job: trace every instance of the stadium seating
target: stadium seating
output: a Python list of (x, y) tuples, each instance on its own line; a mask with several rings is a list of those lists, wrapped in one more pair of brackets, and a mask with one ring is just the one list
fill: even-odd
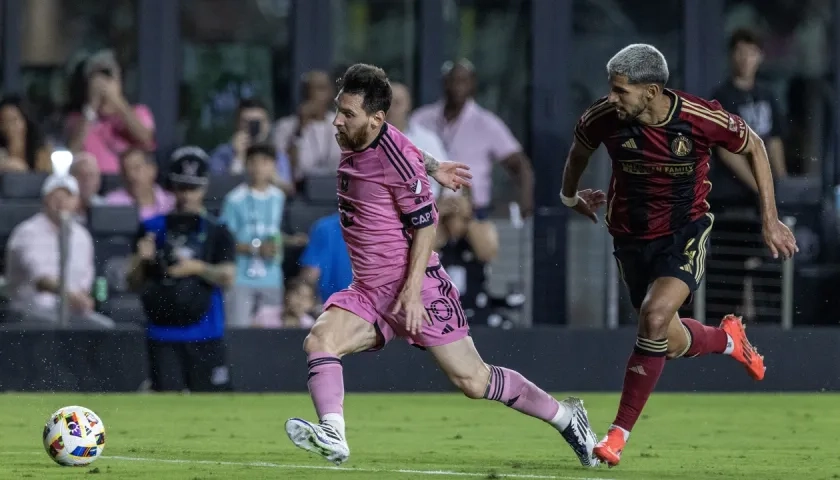
[(123, 180), (121, 175), (102, 175), (100, 192), (104, 195), (119, 188), (123, 186)]
[(40, 198), (42, 185), (47, 176), (46, 174), (28, 173), (7, 173), (0, 176), (0, 195), (6, 199), (35, 199)]
[(327, 204), (331, 206), (335, 205), (337, 201), (336, 190), (336, 175), (329, 176), (313, 176), (305, 179), (305, 187), (306, 197), (309, 202), (319, 204)]
[(311, 227), (314, 222), (323, 217), (335, 213), (337, 209), (335, 200), (329, 204), (311, 204), (298, 201), (290, 202), (287, 215), (284, 219), (284, 224), (287, 225), (287, 231), (294, 233), (301, 233), (308, 234)]

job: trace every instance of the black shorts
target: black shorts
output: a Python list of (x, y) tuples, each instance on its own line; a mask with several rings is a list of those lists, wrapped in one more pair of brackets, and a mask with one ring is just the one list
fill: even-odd
[(229, 367), (226, 361), (226, 351), (223, 339), (202, 342), (164, 342), (148, 340), (147, 344), (150, 366), (150, 378), (153, 391), (181, 391), (185, 389), (194, 392), (219, 392), (232, 390)]
[(614, 244), (614, 255), (616, 259), (620, 276), (628, 288), (632, 304), (636, 310), (640, 308), (650, 285), (659, 277), (674, 277), (683, 281), (693, 294), (701, 282), (705, 271), (705, 264), (710, 242), (710, 235), (715, 217), (709, 212), (703, 217), (690, 223), (673, 234), (650, 240), (625, 240), (615, 239)]

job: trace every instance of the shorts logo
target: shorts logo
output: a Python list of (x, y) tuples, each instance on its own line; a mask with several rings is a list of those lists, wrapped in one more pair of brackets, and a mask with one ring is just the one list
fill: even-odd
[(671, 145), (671, 149), (674, 154), (680, 157), (686, 156), (691, 152), (693, 145), (692, 141), (681, 134), (677, 134), (679, 135), (672, 141)]
[(693, 266), (695, 258), (697, 252), (695, 249), (691, 249), (696, 239), (690, 239), (685, 248), (684, 253), (687, 259), (687, 263), (680, 267), (681, 270), (693, 275)]
[(454, 311), (451, 305), (446, 300), (438, 299), (432, 302), (427, 310), (430, 315), (435, 321), (442, 322), (447, 322), (453, 318)]

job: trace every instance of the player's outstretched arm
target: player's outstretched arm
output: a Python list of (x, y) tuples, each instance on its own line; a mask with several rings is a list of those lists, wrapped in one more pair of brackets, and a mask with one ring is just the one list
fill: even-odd
[(575, 198), (577, 194), (580, 180), (587, 167), (593, 151), (583, 145), (575, 138), (568, 154), (564, 169), (561, 194), (565, 197), (570, 198)]
[(428, 176), (435, 179), (440, 185), (453, 191), (457, 191), (462, 187), (470, 187), (472, 175), (469, 171), (470, 167), (464, 163), (440, 161), (426, 151), (420, 150), (422, 154), (424, 163), (425, 170)]
[(561, 199), (563, 204), (573, 209), (580, 214), (589, 218), (597, 224), (596, 210), (606, 203), (606, 196), (601, 190), (578, 190), (580, 179), (587, 167), (593, 150), (588, 148), (575, 139), (569, 152), (564, 170), (561, 193)]
[(757, 185), (762, 218), (764, 240), (775, 259), (780, 255), (785, 259), (790, 257), (798, 250), (793, 234), (783, 223), (779, 221), (775, 198), (773, 178), (767, 152), (763, 140), (748, 126), (748, 143), (741, 153), (748, 159)]

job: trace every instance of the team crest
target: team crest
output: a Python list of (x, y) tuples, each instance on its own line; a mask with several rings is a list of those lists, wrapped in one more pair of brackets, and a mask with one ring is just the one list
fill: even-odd
[(348, 191), (349, 187), (349, 176), (346, 174), (342, 173), (340, 176), (339, 185), (340, 191), (345, 193)]
[(738, 127), (733, 117), (731, 115), (729, 116), (728, 117), (728, 129), (733, 132), (738, 132)]
[(680, 157), (688, 155), (691, 151), (693, 146), (693, 142), (688, 138), (680, 134), (671, 142), (671, 149), (674, 154)]

